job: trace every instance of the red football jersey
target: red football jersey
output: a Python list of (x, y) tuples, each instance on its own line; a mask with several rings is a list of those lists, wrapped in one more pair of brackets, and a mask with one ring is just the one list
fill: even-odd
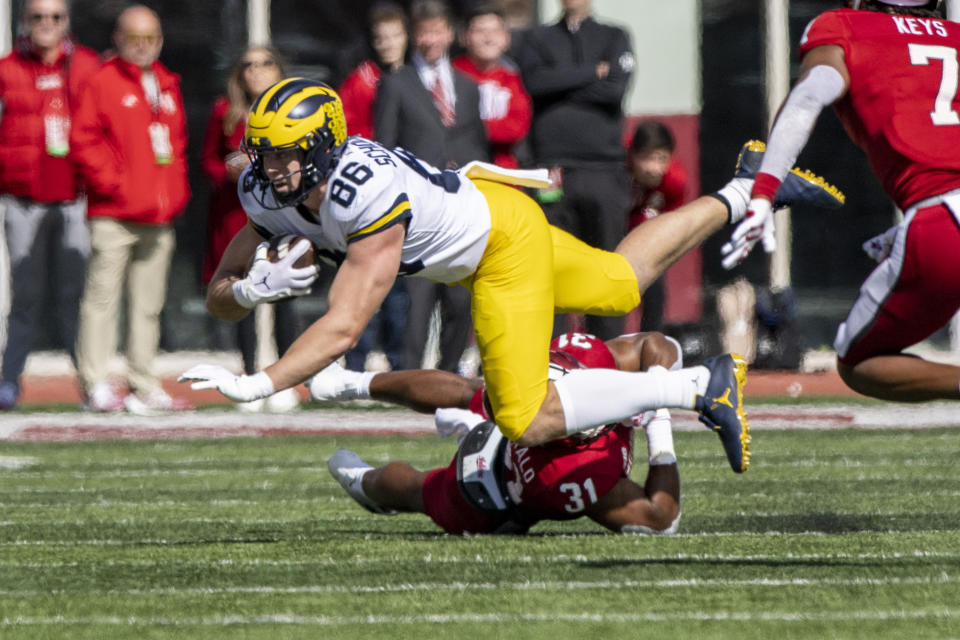
[(512, 443), (508, 444), (505, 461), (505, 476), (511, 500), (526, 513), (539, 519), (562, 520), (581, 517), (585, 510), (609, 492), (621, 478), (629, 478), (633, 457), (633, 427), (618, 425), (592, 440), (574, 444), (570, 438), (536, 447), (517, 447)]
[(903, 16), (863, 10), (839, 9), (822, 13), (807, 26), (800, 44), (800, 57), (821, 44), (842, 46), (850, 78), (849, 93), (835, 104), (836, 111), (853, 141), (865, 151), (875, 173), (887, 192), (903, 210), (918, 201), (960, 187), (960, 104), (958, 100), (958, 51), (960, 47), (960, 24), (939, 19)]
[[(586, 442), (573, 437), (555, 441), (536, 447), (523, 448), (510, 444), (507, 449), (505, 475), (511, 500), (533, 519), (567, 520), (581, 517), (585, 509), (607, 494), (621, 478), (629, 477), (633, 458), (633, 427), (619, 425)], [(580, 368), (616, 368), (615, 358), (604, 342), (592, 335), (581, 333), (566, 333), (554, 339), (551, 345), (551, 363), (567, 369)], [(469, 409), (488, 418), (481, 388), (475, 395)]]
[(605, 368), (616, 369), (617, 365), (613, 355), (605, 343), (598, 338), (590, 334), (575, 332), (562, 334), (551, 341), (551, 349), (559, 350), (574, 356), (584, 368)]

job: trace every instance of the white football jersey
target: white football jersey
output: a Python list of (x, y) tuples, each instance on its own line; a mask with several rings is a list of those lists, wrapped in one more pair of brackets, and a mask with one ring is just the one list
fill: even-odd
[[(375, 142), (359, 137), (350, 137), (337, 166), (329, 177), (327, 190), (318, 214), (314, 216), (303, 206), (270, 210), (261, 206), (252, 192), (244, 188), (246, 173), (240, 178), (238, 188), (241, 203), (253, 225), (266, 237), (283, 234), (306, 235), (320, 250), (321, 257), (337, 266), (345, 259), (348, 243), (406, 221), (407, 228), (402, 250), (400, 274), (424, 277), (437, 282), (457, 282), (475, 271), (484, 251), (491, 226), (490, 212), (485, 198), (469, 179), (453, 171), (441, 171), (421, 161), (401, 148), (389, 150)], [(269, 188), (263, 195), (268, 204), (276, 202)]]

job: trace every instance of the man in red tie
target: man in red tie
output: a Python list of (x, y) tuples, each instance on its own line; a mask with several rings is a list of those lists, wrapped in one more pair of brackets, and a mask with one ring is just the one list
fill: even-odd
[[(439, 168), (454, 169), (472, 160), (491, 160), (490, 147), (480, 112), (480, 98), (477, 84), (451, 66), (448, 52), (456, 36), (447, 4), (439, 0), (417, 0), (411, 7), (413, 53), (410, 64), (383, 78), (374, 105), (374, 130), (377, 141), (388, 147), (400, 146), (410, 151), (419, 158)], [(407, 283), (410, 302), (407, 327), (405, 368), (416, 369), (421, 367), (431, 314), (436, 300), (440, 301), (441, 316), (440, 357), (438, 368), (456, 372), (470, 332), (469, 299), (465, 291), (419, 279), (410, 279)]]

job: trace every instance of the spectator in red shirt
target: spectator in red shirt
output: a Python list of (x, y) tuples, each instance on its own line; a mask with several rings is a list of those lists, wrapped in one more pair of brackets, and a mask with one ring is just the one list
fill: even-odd
[(0, 61), (0, 101), (3, 105), (0, 130), (0, 207), (11, 270), (11, 305), (0, 380), (0, 410), (14, 409), (20, 393), (19, 380), (33, 341), (48, 283), (56, 283), (56, 315), (61, 343), (75, 361), (77, 316), (90, 242), (85, 223), (85, 203), (80, 194), (69, 144), (70, 119), (81, 87), (100, 66), (96, 52), (74, 43), (68, 34), (69, 16), (65, 0), (30, 0), (24, 4), (21, 19), (24, 36), (16, 44), (13, 51)]
[(519, 72), (512, 62), (503, 57), (510, 45), (510, 35), (505, 25), (503, 13), (493, 4), (480, 4), (473, 8), (467, 16), (467, 26), (461, 37), (461, 44), (467, 52), (452, 61), (453, 66), (471, 78), (478, 84), (480, 93), (480, 111), (492, 149), (494, 162), (502, 167), (515, 168), (518, 164), (514, 151), (516, 146), (526, 137), (530, 129), (532, 114), (532, 102), (523, 85)]
[[(628, 220), (629, 230), (660, 214), (676, 209), (684, 203), (687, 178), (686, 171), (681, 163), (674, 157), (675, 141), (673, 134), (665, 125), (657, 121), (645, 121), (637, 126), (632, 139), (628, 156), (628, 165), (632, 180), (633, 203)], [(661, 275), (643, 294), (640, 327), (645, 331), (658, 331), (662, 329), (665, 300), (664, 279)]]
[(406, 15), (400, 7), (392, 3), (382, 3), (374, 6), (371, 10), (369, 19), (371, 43), (377, 59), (367, 59), (349, 74), (338, 91), (342, 101), (349, 135), (357, 135), (374, 140), (373, 111), (373, 104), (382, 75), (393, 71), (404, 65), (408, 41)]
[[(225, 249), (234, 236), (247, 222), (247, 216), (240, 203), (237, 191), (238, 176), (249, 163), (247, 156), (238, 150), (244, 134), (247, 113), (254, 100), (266, 89), (286, 76), (285, 66), (278, 52), (266, 46), (254, 46), (246, 50), (235, 63), (227, 83), (227, 94), (218, 98), (214, 103), (205, 135), (201, 159), (203, 170), (212, 185), (208, 219), (207, 249), (204, 257), (201, 278), (204, 287), (208, 284)], [(296, 315), (291, 300), (273, 304), (275, 334), (278, 352), (282, 355), (299, 334)], [(257, 371), (256, 362), (257, 340), (255, 314), (250, 314), (235, 325), (237, 345), (241, 353), (244, 371), (249, 374)], [(295, 392), (283, 391), (267, 399), (238, 405), (241, 410), (256, 411), (265, 408), (276, 411), (285, 411), (298, 406), (299, 399)]]
[[(144, 5), (134, 5), (121, 12), (113, 36), (118, 55), (104, 64), (83, 89), (69, 139), (87, 186), (89, 225), (92, 249), (81, 307), (77, 348), (78, 368), (89, 408), (100, 411), (128, 410), (143, 413), (186, 407), (166, 394), (152, 368), (160, 339), (160, 314), (166, 298), (166, 281), (176, 239), (171, 221), (183, 211), (190, 197), (186, 160), (187, 127), (178, 77), (157, 60), (164, 42), (159, 17)], [(127, 382), (131, 393), (123, 398), (108, 380), (108, 365), (117, 350), (119, 307), (125, 288), (127, 303)]]

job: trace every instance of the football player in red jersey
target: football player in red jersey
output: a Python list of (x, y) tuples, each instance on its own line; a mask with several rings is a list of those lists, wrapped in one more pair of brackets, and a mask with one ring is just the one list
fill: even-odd
[(844, 8), (823, 12), (808, 25), (801, 40), (802, 74), (783, 105), (773, 126), (752, 192), (748, 214), (723, 249), (728, 269), (743, 259), (760, 238), (769, 252), (774, 249), (771, 202), (786, 172), (807, 141), (822, 108), (832, 104), (850, 137), (866, 154), (885, 191), (904, 212), (903, 222), (863, 246), (879, 263), (860, 289), (860, 294), (835, 337), (839, 373), (849, 387), (865, 395), (902, 402), (960, 398), (960, 367), (935, 363), (903, 353), (904, 349), (925, 339), (947, 323), (960, 307), (960, 269), (956, 269), (960, 243), (960, 109), (957, 101), (960, 24), (939, 18), (939, 0), (859, 0)]
[[(458, 453), (449, 466), (422, 473), (405, 462), (391, 462), (375, 470), (347, 448), (337, 451), (328, 462), (331, 473), (357, 502), (374, 513), (391, 514), (400, 511), (424, 513), (448, 533), (522, 533), (539, 520), (567, 520), (585, 516), (615, 532), (675, 533), (680, 515), (680, 483), (668, 409), (637, 417), (629, 424), (620, 423), (535, 447), (520, 447), (506, 440), (489, 420), (489, 405), (483, 401), (482, 382), (439, 370), (422, 370), (359, 374), (333, 366), (309, 382), (312, 395), (320, 400), (367, 397), (400, 403), (423, 412), (435, 411), (439, 433), (462, 432)], [(572, 333), (555, 338), (551, 352), (551, 375), (563, 375), (572, 368), (617, 368), (633, 372), (656, 366), (680, 368), (679, 344), (657, 332), (622, 336), (605, 343), (588, 334)], [(642, 423), (647, 433), (650, 466), (644, 486), (629, 479), (633, 456), (633, 428)]]

